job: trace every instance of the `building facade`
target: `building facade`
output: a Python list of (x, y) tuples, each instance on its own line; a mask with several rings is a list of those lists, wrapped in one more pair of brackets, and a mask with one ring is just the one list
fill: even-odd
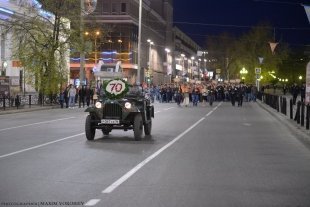
[[(16, 41), (16, 36), (9, 30), (7, 30), (7, 21), (15, 18), (26, 20), (25, 18), (31, 18), (38, 15), (42, 17), (49, 18), (53, 18), (52, 14), (47, 16), (47, 12), (41, 9), (42, 5), (36, 0), (4, 0), (0, 2), (0, 76), (0, 95), (14, 96), (18, 94), (33, 93), (37, 92), (33, 86), (36, 81), (33, 74), (27, 73), (18, 59), (14, 58), (15, 48), (17, 48), (18, 41)], [(66, 63), (64, 63), (63, 68), (66, 72), (64, 73), (69, 73), (69, 48), (65, 54)], [(70, 28), (70, 24), (68, 20), (64, 24)]]
[(175, 77), (177, 81), (181, 81), (200, 80), (200, 71), (203, 67), (203, 64), (204, 58), (198, 55), (201, 55), (196, 52), (201, 51), (201, 47), (188, 36), (177, 27), (173, 27), (174, 35), (174, 51), (175, 63), (174, 61), (175, 67)]
[[(104, 63), (116, 63), (120, 60), (125, 76), (130, 83), (135, 83), (137, 78), (138, 60), (138, 41), (139, 19), (139, 0), (98, 0), (95, 11), (84, 18), (85, 30), (89, 30), (88, 32), (94, 34), (98, 29), (102, 35), (90, 39), (94, 50), (86, 55), (85, 73), (88, 80), (93, 79), (92, 74), (92, 69), (100, 60)], [(143, 0), (142, 13), (141, 58), (141, 63), (140, 74), (141, 78), (140, 82), (146, 82), (156, 84), (169, 83), (170, 79), (167, 63), (168, 56), (164, 48), (169, 48), (173, 49), (173, 8), (171, 0)], [(71, 78), (78, 78), (80, 65), (78, 56), (72, 56), (71, 61)]]
[(1, 1), (0, 8), (0, 76), (0, 96), (9, 96), (13, 94), (19, 93), (19, 92), (24, 90), (23, 77), (23, 71), (18, 62), (12, 58), (12, 34), (6, 31), (5, 22), (12, 17), (17, 14), (20, 9), (16, 1)]

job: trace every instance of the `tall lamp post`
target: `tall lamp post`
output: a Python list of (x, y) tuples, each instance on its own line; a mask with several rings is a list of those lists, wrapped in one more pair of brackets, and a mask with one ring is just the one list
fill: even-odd
[[(95, 60), (95, 64), (97, 64), (97, 37), (101, 34), (99, 33), (101, 32), (97, 31), (93, 34), (95, 34), (94, 39), (94, 46)], [(89, 32), (85, 32), (86, 37), (87, 36), (91, 34)]]
[(240, 69), (241, 79), (244, 80), (245, 79), (245, 75), (249, 72), (243, 67), (241, 71)]
[[(149, 44), (149, 50), (148, 65), (148, 69), (147, 78), (151, 79), (150, 78), (150, 72), (152, 69), (151, 70), (152, 66), (151, 68), (152, 64), (151, 66), (152, 54), (151, 56), (152, 49), (152, 45), (155, 43), (149, 39), (147, 41)], [(148, 80), (147, 82), (149, 83)]]
[(185, 54), (181, 54), (182, 60), (182, 81), (184, 81), (184, 76), (185, 72), (184, 63), (185, 59), (184, 61), (185, 57)]
[[(169, 48), (165, 48), (166, 53), (167, 55), (166, 56), (167, 70), (167, 74), (169, 75), (169, 83), (171, 83), (171, 77), (172, 73), (171, 75), (172, 71), (170, 71), (171, 68), (169, 62), (169, 57), (170, 49)], [(170, 73), (168, 74), (168, 70)]]
[(191, 58), (191, 79), (193, 79), (193, 70), (195, 57), (193, 55)]
[(208, 59), (204, 59), (204, 73), (203, 71), (204, 75), (203, 73), (205, 79), (205, 75), (208, 75), (206, 74), (207, 70), (206, 66), (207, 60)]
[(141, 65), (141, 42), (142, 20), (142, 0), (139, 0), (139, 23), (138, 40), (138, 61), (137, 78), (136, 83), (139, 84), (140, 84), (141, 75), (140, 73), (141, 67), (140, 69)]

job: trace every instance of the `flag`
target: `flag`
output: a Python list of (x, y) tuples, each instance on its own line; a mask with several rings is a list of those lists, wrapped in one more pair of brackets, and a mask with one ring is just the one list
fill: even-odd
[(309, 24), (310, 22), (310, 6), (304, 5), (303, 5), (308, 18)]
[(276, 47), (278, 44), (278, 43), (269, 42), (271, 49), (273, 55), (274, 53), (274, 51)]

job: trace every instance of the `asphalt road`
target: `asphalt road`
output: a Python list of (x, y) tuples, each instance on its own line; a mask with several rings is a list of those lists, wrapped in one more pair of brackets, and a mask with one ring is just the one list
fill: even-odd
[(103, 136), (101, 131), (97, 130), (95, 141), (87, 141), (84, 134), (84, 122), (87, 114), (81, 109), (59, 109), (4, 115), (0, 115), (0, 206), (84, 206), (117, 207), (201, 207), (209, 206), (218, 207), (229, 206), (242, 207), (255, 206), (310, 207), (310, 150), (297, 139), (295, 132), (289, 129), (275, 117), (255, 103), (244, 103), (244, 107), (234, 107), (225, 102), (216, 104), (212, 107), (178, 107), (174, 104), (155, 104), (155, 118), (153, 122), (152, 136), (139, 141), (133, 141), (133, 131), (114, 131), (108, 136)]

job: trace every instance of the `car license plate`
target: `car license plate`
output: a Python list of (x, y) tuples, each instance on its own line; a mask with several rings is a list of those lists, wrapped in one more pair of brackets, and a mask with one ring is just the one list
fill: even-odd
[(107, 119), (102, 119), (101, 122), (103, 124), (118, 124), (121, 122), (119, 120)]

